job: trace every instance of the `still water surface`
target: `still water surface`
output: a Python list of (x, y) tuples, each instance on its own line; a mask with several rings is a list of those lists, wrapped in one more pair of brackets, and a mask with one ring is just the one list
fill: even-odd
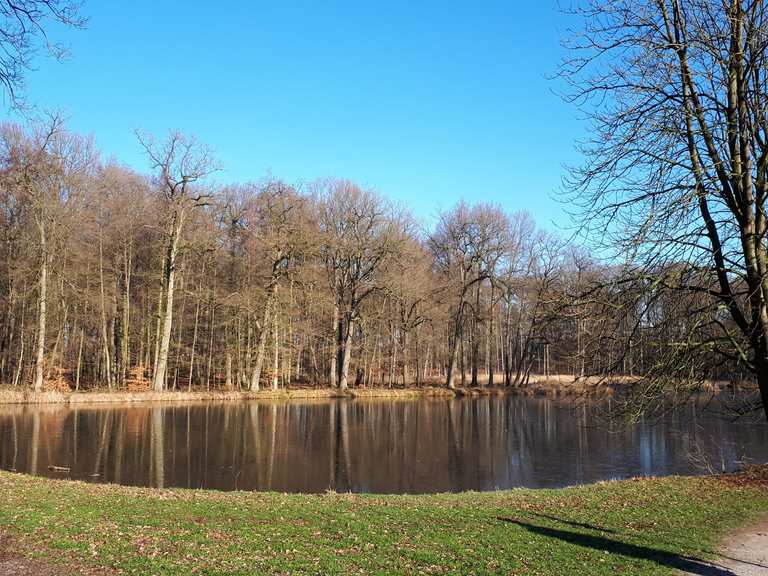
[[(53, 406), (0, 406), (0, 468), (39, 475), (144, 486), (321, 492), (331, 489), (341, 492), (415, 493), (531, 487), (554, 487), (621, 477), (704, 472), (692, 459), (707, 459), (714, 467), (732, 469), (741, 461), (768, 462), (768, 425), (758, 422), (732, 422), (712, 416), (699, 416), (694, 408), (661, 421), (612, 430), (585, 411), (558, 400), (510, 396), (466, 399), (370, 400), (275, 403), (260, 402), (242, 403), (67, 407)], [(52, 471), (48, 466), (68, 467), (70, 472)]]

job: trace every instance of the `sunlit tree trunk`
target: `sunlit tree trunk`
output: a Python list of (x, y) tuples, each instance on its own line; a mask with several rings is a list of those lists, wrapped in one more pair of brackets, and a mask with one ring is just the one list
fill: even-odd
[(166, 386), (166, 376), (173, 319), (173, 311), (174, 289), (176, 270), (178, 249), (184, 216), (183, 210), (175, 209), (172, 214), (168, 244), (165, 258), (164, 275), (165, 298), (161, 337), (158, 355), (157, 365), (154, 372), (153, 387), (154, 391), (163, 391)]
[(348, 387), (348, 377), (351, 360), (352, 348), (352, 342), (354, 326), (354, 319), (351, 313), (347, 313), (344, 325), (344, 333), (342, 357), (341, 368), (341, 372), (339, 382), (339, 388), (345, 391)]
[(188, 380), (187, 387), (188, 391), (191, 391), (193, 382), (193, 374), (197, 341), (198, 335), (198, 330), (201, 296), (201, 286), (198, 284), (193, 333), (192, 343), (191, 346), (188, 373)]
[(45, 345), (46, 323), (47, 286), (48, 264), (48, 258), (47, 241), (45, 225), (43, 220), (44, 216), (39, 216), (37, 221), (39, 235), (40, 251), (38, 306), (37, 341), (33, 387), (34, 391), (41, 392), (43, 388), (44, 372), (44, 355)]
[(257, 352), (250, 379), (250, 391), (256, 391), (260, 389), (260, 381), (266, 350), (270, 318), (276, 287), (276, 283), (271, 283), (268, 289), (257, 342)]
[(279, 386), (279, 349), (280, 345), (279, 338), (279, 328), (277, 319), (277, 315), (275, 315), (272, 322), (273, 330), (273, 362), (272, 385), (272, 390), (278, 390)]
[(338, 376), (338, 367), (337, 365), (339, 352), (338, 341), (338, 335), (340, 334), (339, 311), (339, 307), (337, 302), (334, 302), (332, 321), (332, 333), (333, 337), (332, 342), (330, 360), (330, 385), (333, 387), (337, 386), (339, 381)]
[(109, 343), (107, 329), (107, 320), (104, 283), (103, 266), (103, 244), (102, 231), (100, 228), (99, 235), (99, 290), (101, 341), (102, 359), (104, 363), (103, 373), (106, 379), (108, 388), (112, 389), (112, 371), (111, 369)]

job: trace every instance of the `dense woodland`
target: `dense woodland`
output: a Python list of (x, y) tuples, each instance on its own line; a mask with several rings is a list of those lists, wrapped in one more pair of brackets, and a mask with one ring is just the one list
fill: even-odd
[(509, 214), (495, 205), (460, 203), (439, 215), (429, 227), (376, 192), (337, 178), (297, 186), (272, 178), (234, 185), (215, 184), (217, 162), (205, 146), (185, 134), (173, 133), (161, 141), (139, 136), (153, 170), (141, 175), (113, 161), (102, 161), (91, 140), (68, 131), (56, 117), (26, 126), (5, 123), (0, 130), (0, 220), (2, 273), (0, 277), (0, 380), (7, 385), (32, 388), (225, 389), (254, 390), (298, 384), (349, 387), (420, 385), (525, 385), (532, 376), (646, 373), (657, 360), (659, 344), (672, 324), (675, 333), (687, 338), (696, 322), (693, 302), (648, 299), (648, 287), (610, 285), (618, 266), (599, 265), (592, 257), (537, 226), (525, 212)]

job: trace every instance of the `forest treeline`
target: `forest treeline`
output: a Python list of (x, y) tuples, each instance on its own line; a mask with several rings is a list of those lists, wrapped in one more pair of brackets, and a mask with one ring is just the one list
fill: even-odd
[(616, 373), (646, 373), (658, 360), (659, 343), (666, 332), (689, 335), (696, 301), (649, 299), (647, 286), (623, 286), (608, 282), (617, 268), (600, 264), (586, 252), (539, 228), (526, 212), (507, 213), (495, 204), (461, 202), (438, 215), (431, 227), (424, 226), (405, 208), (348, 180), (328, 179), (297, 186), (273, 178), (233, 185), (212, 184), (217, 166), (208, 149), (193, 138), (174, 132), (162, 141), (139, 135), (153, 170), (145, 175), (99, 157), (91, 140), (68, 131), (57, 118), (24, 126), (7, 123), (0, 128), (0, 382), (16, 387), (49, 388), (257, 389), (298, 383), (327, 386), (476, 385), (524, 385), (532, 375)]

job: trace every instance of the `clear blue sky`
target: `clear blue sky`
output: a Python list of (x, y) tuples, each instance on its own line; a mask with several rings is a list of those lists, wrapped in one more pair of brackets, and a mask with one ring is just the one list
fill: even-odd
[(567, 222), (561, 205), (550, 197), (560, 184), (563, 164), (577, 160), (573, 142), (585, 131), (575, 110), (551, 92), (558, 86), (549, 79), (562, 55), (558, 39), (568, 25), (553, 2), (466, 1), (372, 2), (231, 1), (218, 3), (178, 0), (121, 2), (86, 0), (83, 9), (90, 20), (86, 30), (52, 34), (71, 45), (71, 57), (62, 64), (40, 56), (27, 80), (29, 100), (43, 108), (63, 110), (73, 130), (93, 135), (103, 153), (143, 171), (148, 167), (132, 131), (137, 128), (162, 136), (171, 127), (190, 132), (210, 145), (226, 169), (216, 179), (223, 182), (257, 179), (269, 173), (292, 182), (330, 176), (349, 178), (411, 206), (416, 214), (427, 219), (459, 199), (495, 201), (510, 210), (527, 209), (545, 227)]

